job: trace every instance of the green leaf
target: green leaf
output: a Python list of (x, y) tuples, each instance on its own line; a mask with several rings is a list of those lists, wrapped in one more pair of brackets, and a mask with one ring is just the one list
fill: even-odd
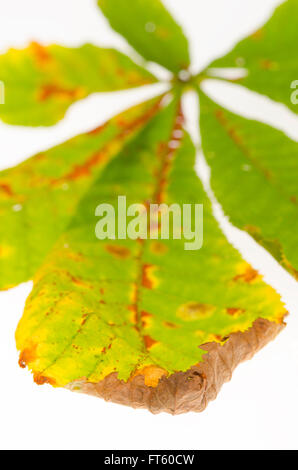
[[(298, 14), (298, 4), (297, 0), (288, 0), (276, 9), (276, 11), (268, 23), (249, 37), (240, 42), (228, 55), (212, 63), (209, 67), (243, 67), (247, 69), (248, 75), (237, 82), (252, 90), (267, 96), (274, 100), (284, 104), (297, 113), (298, 107), (290, 98), (294, 91), (291, 86), (298, 76), (297, 50), (298, 46), (298, 29), (295, 19)], [(297, 99), (297, 92), (295, 96)]]
[(9, 124), (32, 126), (49, 126), (54, 124), (64, 117), (65, 113), (71, 104), (96, 92), (107, 92), (121, 90), (152, 83), (156, 81), (152, 74), (134, 63), (128, 57), (113, 49), (106, 49), (87, 44), (81, 47), (72, 49), (54, 45), (45, 47), (33, 42), (27, 49), (21, 50), (12, 49), (5, 54), (0, 56), (0, 79), (3, 83), (5, 88), (5, 104), (0, 106), (0, 119)]
[(32, 277), (48, 252), (68, 223), (75, 211), (79, 201), (111, 158), (116, 155), (125, 143), (134, 136), (157, 111), (160, 102), (159, 98), (134, 107), (114, 118), (102, 126), (90, 132), (76, 137), (56, 147), (41, 153), (14, 168), (0, 172), (0, 212), (1, 216), (0, 233), (0, 289), (6, 289), (28, 280)]
[(98, 0), (98, 4), (113, 28), (115, 30), (127, 39), (128, 42), (146, 59), (157, 63), (167, 68), (171, 71), (175, 73), (188, 68), (190, 64), (190, 60), (187, 41), (180, 26), (178, 25), (165, 8), (160, 0), (133, 0), (128, 3), (127, 0)]
[[(76, 380), (75, 390), (79, 388), (81, 382), (91, 384), (102, 382), (107, 376), (116, 377), (126, 382), (140, 375), (144, 376), (145, 387), (156, 388), (161, 379), (189, 369), (203, 360), (205, 343), (224, 344), (232, 333), (246, 331), (260, 318), (281, 325), (285, 311), (279, 297), (243, 259), (226, 240), (212, 214), (212, 209), (194, 169), (195, 149), (189, 137), (182, 129), (182, 119), (176, 99), (167, 108), (159, 113), (147, 126), (105, 169), (80, 204), (76, 215), (36, 276), (34, 289), (27, 303), (26, 310), (17, 330), (17, 348), (21, 350), (20, 363), (22, 367), (29, 366), (38, 384), (49, 383), (55, 386), (70, 386)], [(97, 240), (94, 231), (96, 223), (95, 208), (102, 202), (113, 204), (117, 214), (117, 195), (126, 195), (128, 205), (132, 203), (204, 204), (204, 247), (197, 251), (185, 251), (184, 240)], [(139, 388), (138, 404), (144, 406), (146, 393)], [(113, 389), (109, 389), (108, 398), (114, 400)]]
[(202, 146), (206, 158), (211, 168), (211, 183), (216, 196), (234, 225), (246, 231), (268, 250), (291, 273), (298, 279), (298, 248), (297, 244), (298, 222), (298, 143), (291, 140), (281, 132), (267, 125), (238, 116), (222, 108), (200, 92)]

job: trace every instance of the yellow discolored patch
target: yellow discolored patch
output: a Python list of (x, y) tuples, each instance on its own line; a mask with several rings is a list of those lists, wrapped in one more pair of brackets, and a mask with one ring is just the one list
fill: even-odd
[(285, 320), (285, 319), (289, 314), (290, 313), (286, 310), (282, 311), (278, 316), (277, 314), (277, 322), (281, 324), (283, 324)]
[(149, 313), (145, 311), (142, 311), (141, 314), (142, 327), (145, 328), (150, 328), (148, 327), (152, 326), (152, 314)]
[(131, 313), (130, 318), (130, 322), (134, 325), (136, 325), (138, 321), (138, 313), (136, 304), (132, 304), (127, 307), (128, 309)]
[(100, 372), (99, 370), (100, 368), (90, 375), (86, 380), (89, 383), (95, 383), (99, 382), (103, 380), (110, 375), (115, 373), (115, 365), (113, 364), (109, 364), (111, 365), (107, 365), (101, 368)]
[(132, 71), (128, 73), (126, 73), (127, 77), (126, 75), (127, 82), (131, 85), (137, 84), (141, 82), (139, 81), (145, 81), (145, 83), (151, 83), (151, 81), (149, 78), (146, 80), (143, 79), (140, 74), (136, 71)]
[(186, 321), (194, 321), (211, 316), (215, 311), (216, 307), (206, 304), (204, 304), (196, 302), (191, 302), (184, 304), (179, 307), (177, 312), (177, 316), (182, 319)]
[(208, 336), (207, 343), (211, 343), (213, 342), (220, 343), (224, 343), (226, 339), (226, 338), (223, 337), (223, 336), (215, 334), (209, 334)]
[(8, 245), (0, 245), (0, 259), (3, 259), (8, 258), (13, 254), (14, 250), (14, 248)]
[(196, 330), (194, 333), (194, 334), (196, 337), (200, 337), (202, 338), (207, 334), (202, 330)]
[[(199, 346), (198, 347), (200, 348), (207, 345), (211, 343), (217, 343), (221, 345), (223, 345), (229, 340), (230, 336), (231, 333), (233, 333), (233, 330), (229, 335), (212, 334), (212, 333), (207, 334), (203, 334), (201, 342)], [(201, 336), (197, 333), (199, 333), (201, 332), (196, 332), (196, 337), (197, 336)]]
[[(132, 303), (134, 309), (134, 311), (136, 307), (136, 303), (138, 298), (138, 287), (137, 283), (133, 283), (131, 287), (131, 291), (130, 292), (129, 297)], [(132, 310), (131, 306), (129, 306), (129, 309)]]
[(161, 368), (154, 365), (150, 365), (143, 368), (137, 371), (132, 377), (133, 378), (137, 376), (142, 375), (144, 376), (144, 382), (146, 386), (156, 388), (161, 378), (168, 375), (167, 371)]

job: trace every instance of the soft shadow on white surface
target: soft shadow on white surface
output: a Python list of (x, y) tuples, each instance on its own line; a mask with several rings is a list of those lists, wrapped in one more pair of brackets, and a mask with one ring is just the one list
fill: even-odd
[[(297, 448), (298, 347), (297, 342), (297, 283), (261, 248), (247, 235), (232, 227), (224, 217), (219, 206), (215, 203), (215, 212), (230, 240), (282, 295), (292, 315), (288, 319), (289, 326), (276, 340), (259, 353), (255, 359), (242, 365), (236, 370), (232, 382), (226, 385), (215, 402), (211, 403), (204, 414), (191, 414), (175, 417), (166, 415), (152, 416), (146, 411), (137, 411), (64, 390), (55, 390), (48, 386), (39, 387), (34, 384), (29, 373), (18, 367), (14, 338), (15, 330), (31, 287), (29, 283), (0, 295), (0, 310), (2, 317), (0, 333), (1, 389), (0, 412), (0, 448), (11, 449), (248, 449)], [(4, 50), (10, 45), (21, 47), (33, 39), (46, 43), (59, 42), (68, 45), (77, 45), (86, 41), (119, 47), (125, 51), (129, 50), (124, 40), (110, 30), (98, 11), (94, 0), (54, 0), (50, 1), (30, 0), (0, 0), (1, 7), (0, 28), (0, 49)], [(272, 10), (281, 1), (269, 0), (242, 2), (238, 0), (210, 0), (206, 2), (199, 0), (166, 0), (165, 2), (184, 26), (191, 41), (194, 69), (204, 68), (210, 61), (224, 53), (242, 37), (256, 29), (270, 14)], [(33, 129), (15, 128), (0, 124), (0, 168), (8, 167), (37, 152), (95, 126), (120, 110), (150, 96), (150, 89), (112, 95), (96, 95), (72, 107), (65, 121), (50, 129)], [(264, 101), (256, 108), (255, 97), (241, 94), (234, 111), (245, 113), (278, 126), (278, 114), (287, 112)], [(295, 117), (284, 114), (279, 127), (294, 135)], [(239, 91), (217, 88), (217, 98), (232, 103)], [(190, 127), (193, 135), (196, 135), (197, 109), (192, 100), (187, 106), (192, 116)], [(198, 169), (208, 187), (208, 170), (201, 160)]]

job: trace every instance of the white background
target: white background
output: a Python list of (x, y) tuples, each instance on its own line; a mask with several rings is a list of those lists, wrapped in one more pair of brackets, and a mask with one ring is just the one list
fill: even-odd
[[(238, 367), (231, 383), (225, 385), (217, 400), (202, 414), (190, 414), (174, 417), (165, 414), (154, 416), (145, 411), (137, 411), (64, 390), (55, 390), (48, 386), (39, 387), (34, 384), (30, 374), (17, 366), (18, 358), (14, 341), (14, 332), (31, 287), (30, 283), (0, 294), (1, 327), (0, 332), (0, 449), (276, 449), (297, 448), (298, 397), (298, 301), (297, 284), (271, 257), (246, 235), (231, 227), (222, 216), (220, 208), (215, 205), (215, 212), (230, 240), (279, 292), (291, 313), (286, 330), (251, 361)], [(34, 39), (46, 44), (56, 42), (68, 45), (78, 45), (87, 41), (102, 45), (115, 46), (124, 51), (130, 50), (124, 40), (111, 31), (96, 6), (96, 0), (0, 0), (0, 52), (5, 52), (9, 46), (21, 47)], [(193, 60), (193, 69), (197, 71), (208, 64), (210, 60), (225, 53), (241, 38), (256, 29), (269, 17), (278, 0), (165, 0), (166, 4), (183, 26), (190, 40)], [(65, 121), (50, 129), (25, 129), (0, 124), (0, 168), (6, 168), (43, 149), (60, 142), (77, 133), (92, 128), (112, 115), (158, 91), (148, 87), (141, 90), (93, 96), (72, 107), (68, 113)], [(298, 118), (284, 107), (235, 86), (208, 82), (206, 89), (223, 104), (245, 116), (262, 120), (283, 130), (298, 141)], [(185, 105), (193, 118), (188, 124), (195, 136), (197, 109), (192, 97), (188, 96)], [(198, 165), (208, 189), (208, 172), (202, 163)], [(155, 68), (162, 78), (167, 76), (165, 71)]]

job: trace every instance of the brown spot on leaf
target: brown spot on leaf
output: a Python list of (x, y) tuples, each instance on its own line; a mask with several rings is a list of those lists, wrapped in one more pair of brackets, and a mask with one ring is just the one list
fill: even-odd
[(105, 249), (113, 256), (119, 259), (127, 259), (131, 254), (130, 250), (127, 248), (122, 246), (116, 245), (106, 245)]
[(163, 255), (163, 254), (167, 253), (168, 249), (168, 248), (164, 243), (158, 242), (152, 242), (150, 246), (152, 253), (159, 255)]
[(39, 66), (43, 66), (47, 64), (52, 61), (52, 57), (46, 47), (38, 43), (33, 41), (30, 45), (29, 47), (34, 57), (34, 58)]
[(179, 327), (179, 326), (173, 323), (169, 322), (163, 322), (163, 323), (166, 328), (175, 329)]
[(216, 341), (221, 342), (222, 340), (222, 336), (220, 335), (213, 335), (213, 336)]
[(34, 374), (34, 381), (37, 385), (41, 385), (48, 384), (54, 386), (56, 385), (56, 381), (53, 379), (42, 375), (38, 373)]
[(102, 133), (105, 128), (107, 127), (107, 123), (104, 124), (99, 126), (92, 130), (88, 132), (87, 131), (87, 135), (92, 136), (98, 135)]
[(159, 110), (161, 106), (162, 98), (156, 102), (153, 107), (146, 111), (143, 115), (139, 116), (131, 122), (126, 121), (124, 117), (123, 116), (119, 116), (117, 121), (117, 125), (121, 128), (120, 134), (119, 134), (118, 138), (123, 139), (127, 133), (128, 133), (136, 129), (141, 126), (146, 122)]
[(90, 284), (80, 279), (73, 276), (69, 273), (68, 272), (68, 276), (71, 280), (71, 282), (79, 287), (82, 287), (88, 289), (93, 289), (93, 286)]
[(111, 349), (112, 345), (113, 344), (109, 344), (108, 347), (104, 347), (101, 352), (101, 353), (105, 355), (107, 352), (107, 351)]
[(57, 99), (62, 100), (73, 101), (84, 97), (85, 95), (83, 88), (67, 89), (58, 85), (52, 84), (48, 84), (42, 86), (39, 91), (38, 96), (38, 101), (43, 102), (52, 99)]
[(88, 314), (84, 314), (82, 317), (81, 326), (85, 325), (86, 322), (88, 318)]
[(239, 146), (243, 146), (244, 144), (243, 138), (237, 133), (237, 131), (236, 127), (230, 127), (228, 131), (228, 133), (232, 140)]
[(227, 308), (227, 311), (228, 315), (235, 317), (237, 317), (246, 312), (244, 311), (246, 310), (239, 308)]
[(227, 124), (227, 120), (225, 116), (223, 111), (219, 109), (218, 108), (215, 112), (215, 114), (216, 118), (224, 124)]
[(85, 164), (81, 165), (76, 165), (73, 169), (68, 175), (67, 178), (68, 180), (75, 181), (82, 178), (83, 177), (89, 177), (93, 168), (104, 161), (104, 156), (103, 154), (99, 152), (92, 156)]
[(179, 317), (186, 321), (195, 321), (204, 317), (212, 315), (216, 309), (214, 306), (197, 302), (190, 302), (180, 306), (177, 312), (178, 317)]
[(205, 346), (211, 343), (223, 343), (225, 341), (225, 337), (222, 336), (218, 334), (209, 334), (208, 337), (207, 341), (199, 346), (197, 347), (201, 348), (202, 346), (206, 347)]
[(26, 366), (32, 363), (36, 360), (37, 356), (36, 349), (37, 351), (37, 345), (35, 344), (25, 349), (20, 353), (19, 362), (19, 366), (22, 368), (26, 368)]
[(0, 183), (0, 191), (2, 191), (6, 196), (10, 197), (10, 198), (14, 196), (14, 194), (10, 185), (6, 183)]
[(243, 281), (247, 283), (251, 283), (257, 279), (260, 275), (259, 275), (258, 271), (254, 270), (251, 266), (248, 266), (244, 273), (238, 275), (234, 277), (234, 281)]
[(156, 266), (148, 264), (144, 264), (142, 268), (142, 286), (146, 288), (151, 290), (157, 287), (157, 282), (158, 282), (154, 275), (154, 271), (156, 270)]
[(102, 164), (106, 161), (107, 157), (107, 152), (101, 151), (94, 154), (81, 165), (75, 165), (71, 171), (66, 175), (60, 178), (51, 181), (51, 184), (55, 186), (64, 183), (68, 181), (73, 182), (85, 177), (86, 179), (90, 176), (93, 169), (98, 166)]
[(144, 341), (146, 349), (151, 349), (154, 345), (158, 343), (158, 342), (154, 340), (154, 339), (147, 335), (145, 336), (144, 337)]
[(278, 64), (275, 62), (268, 59), (264, 59), (260, 60), (260, 65), (261, 69), (266, 70), (277, 70), (278, 68)]

